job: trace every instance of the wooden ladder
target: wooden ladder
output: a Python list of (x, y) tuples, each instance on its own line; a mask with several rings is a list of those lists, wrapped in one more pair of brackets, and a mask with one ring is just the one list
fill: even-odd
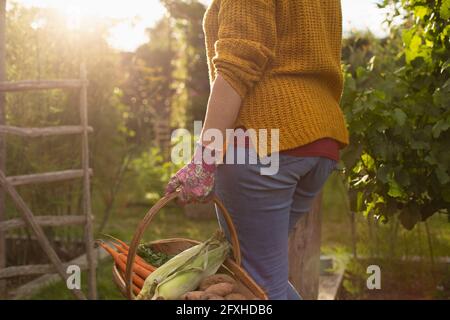
[[(52, 264), (40, 265), (12, 266), (6, 267), (0, 265), (0, 280), (18, 276), (43, 274), (56, 271), (65, 282), (68, 278), (66, 268), (51, 245), (42, 228), (46, 226), (58, 226), (77, 225), (84, 226), (84, 238), (85, 242), (88, 272), (88, 299), (97, 299), (96, 284), (96, 257), (94, 253), (93, 228), (93, 218), (91, 208), (90, 179), (92, 172), (89, 165), (89, 157), (88, 134), (94, 130), (88, 126), (87, 105), (87, 89), (88, 83), (85, 67), (83, 63), (80, 68), (80, 79), (36, 81), (0, 82), (0, 93), (60, 89), (78, 89), (80, 94), (79, 108), (81, 121), (79, 126), (61, 126), (41, 128), (22, 128), (0, 124), (0, 135), (10, 134), (25, 137), (36, 137), (80, 134), (82, 138), (81, 148), (82, 160), (82, 168), (78, 170), (70, 170), (18, 176), (6, 176), (5, 172), (0, 169), (0, 185), (11, 198), (17, 208), (22, 214), (21, 218), (4, 221), (0, 221), (0, 238), (4, 238), (5, 233), (9, 230), (26, 226), (31, 229), (44, 252)], [(35, 216), (17, 191), (16, 186), (39, 183), (44, 183), (68, 180), (80, 178), (83, 180), (83, 210), (82, 215), (60, 216)], [(87, 299), (82, 291), (76, 289), (71, 290), (77, 299)], [(5, 262), (6, 248), (0, 254)]]

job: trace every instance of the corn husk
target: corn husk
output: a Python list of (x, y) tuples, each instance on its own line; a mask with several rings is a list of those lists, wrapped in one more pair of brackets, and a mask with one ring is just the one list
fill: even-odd
[(226, 240), (223, 232), (218, 231), (213, 237), (202, 243), (186, 250), (175, 256), (153, 272), (146, 280), (140, 293), (136, 299), (141, 300), (159, 300), (157, 299), (172, 300), (178, 299), (184, 294), (197, 288), (202, 279), (216, 273), (230, 252), (230, 245)]

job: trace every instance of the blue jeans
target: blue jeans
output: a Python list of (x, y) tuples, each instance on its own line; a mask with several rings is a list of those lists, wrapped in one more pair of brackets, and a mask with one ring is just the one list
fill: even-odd
[[(309, 211), (314, 199), (335, 167), (336, 162), (330, 159), (318, 157), (296, 157), (280, 154), (279, 159), (279, 169), (277, 174), (271, 176), (260, 175), (262, 165), (260, 161), (256, 164), (223, 164), (218, 167), (216, 178), (216, 193), (223, 202), (230, 214), (237, 230), (242, 253), (242, 265), (249, 274), (268, 294), (269, 299), (276, 300), (297, 300), (302, 298), (288, 281), (288, 239), (289, 233), (303, 214)], [(228, 230), (222, 216), (218, 213), (218, 219), (221, 227), (229, 238)]]

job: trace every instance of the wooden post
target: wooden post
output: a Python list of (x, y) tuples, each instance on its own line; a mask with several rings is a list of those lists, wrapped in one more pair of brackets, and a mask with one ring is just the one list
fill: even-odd
[(322, 193), (320, 193), (314, 201), (311, 211), (303, 216), (299, 221), (292, 232), (289, 241), (289, 259), (290, 281), (305, 300), (316, 300), (318, 297), (320, 271), (320, 256), (321, 234), (321, 211)]
[(81, 63), (80, 72), (80, 77), (84, 84), (82, 86), (80, 92), (80, 110), (81, 124), (83, 128), (82, 141), (82, 167), (84, 172), (83, 177), (83, 211), (86, 216), (85, 233), (86, 252), (87, 262), (89, 267), (88, 272), (88, 298), (92, 300), (97, 299), (96, 276), (96, 270), (97, 264), (96, 257), (94, 253), (93, 226), (93, 220), (91, 204), (90, 181), (89, 153), (88, 138), (89, 130), (87, 108), (87, 75), (85, 65)]
[[(6, 41), (5, 37), (6, 29), (6, 0), (0, 0), (0, 81), (6, 81), (6, 75), (5, 60), (6, 58)], [(6, 238), (5, 236), (6, 232), (0, 230), (0, 269), (5, 268), (6, 266)], [(0, 133), (0, 171), (5, 172), (6, 162), (6, 148), (5, 139), (6, 135)], [(6, 219), (5, 204), (5, 190), (0, 185), (0, 223)], [(0, 93), (0, 125), (5, 125), (5, 109), (6, 101), (4, 93)], [(6, 295), (6, 281), (0, 280), (0, 298)]]

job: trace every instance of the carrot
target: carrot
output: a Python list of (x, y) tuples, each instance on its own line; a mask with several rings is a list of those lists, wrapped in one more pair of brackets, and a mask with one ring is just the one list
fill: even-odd
[[(109, 253), (113, 258), (118, 267), (125, 272), (126, 268), (127, 257), (123, 254), (121, 254), (116, 251), (107, 245), (101, 242), (98, 244)], [(149, 271), (136, 264), (133, 265), (133, 270), (135, 274), (136, 274), (143, 279), (145, 279), (150, 275), (151, 271)]]
[(115, 248), (116, 248), (118, 252), (128, 255), (128, 250), (126, 249), (122, 246), (115, 243), (112, 243)]
[[(132, 289), (134, 294), (137, 295), (139, 294), (142, 289), (142, 287), (138, 287), (137, 285), (133, 284), (132, 285)], [(124, 272), (121, 272), (122, 277), (124, 278)]]
[[(106, 236), (119, 243), (119, 245), (115, 243), (113, 243), (113, 244), (118, 251), (127, 255), (128, 255), (129, 247), (125, 242), (121, 240), (110, 235), (106, 235)], [(157, 268), (150, 264), (140, 257), (141, 256), (136, 255), (135, 261), (143, 267), (151, 271), (157, 270), (155, 269)]]
[(102, 242), (99, 241), (98, 244), (114, 258), (115, 261), (117, 256), (118, 256), (118, 252), (117, 252), (110, 247), (106, 244)]
[(156, 270), (156, 267), (153, 266), (144, 261), (143, 259), (137, 256), (136, 256), (135, 260), (137, 264), (150, 271), (152, 271)]
[[(149, 271), (153, 272), (156, 268), (148, 263), (140, 257), (136, 255), (135, 259), (135, 263), (139, 265)], [(127, 257), (128, 255), (129, 250), (126, 249), (119, 245), (115, 243), (113, 243), (114, 247), (118, 250), (118, 252), (125, 254)]]
[[(135, 284), (137, 287), (142, 288), (144, 285), (145, 280), (141, 278), (141, 277), (134, 273), (133, 276), (132, 280), (133, 284)], [(123, 272), (125, 272), (124, 270)]]
[[(116, 264), (116, 265), (121, 273), (123, 278), (125, 278), (123, 275), (125, 274), (126, 264), (123, 260), (124, 259), (118, 259), (121, 257), (114, 250), (103, 243), (99, 243), (106, 251), (112, 255)], [(132, 280), (134, 285), (141, 288), (145, 285), (144, 284), (145, 280), (135, 273), (133, 273)]]
[(141, 290), (141, 289), (134, 285), (131, 287), (133, 287), (133, 291), (135, 295), (139, 295), (139, 294)]
[(135, 263), (141, 267), (151, 272), (155, 271), (156, 269), (157, 268), (147, 263), (146, 261), (141, 258), (137, 256), (135, 258)]
[(119, 241), (119, 245), (120, 243), (124, 249), (125, 248), (127, 250), (129, 250), (129, 247), (126, 243), (119, 239), (115, 239), (118, 243)]
[[(107, 251), (113, 258), (115, 262), (118, 267), (121, 274), (124, 279), (124, 275), (126, 268), (126, 259), (127, 258), (115, 251), (107, 245), (99, 241), (99, 245)], [(144, 284), (145, 280), (141, 278), (138, 274), (134, 273), (133, 272), (132, 281), (132, 289), (135, 295), (139, 294)], [(125, 261), (122, 259), (125, 258)]]
[[(141, 292), (142, 288), (141, 286), (141, 288), (133, 283), (131, 287), (132, 287), (133, 292), (136, 296)], [(122, 278), (125, 278), (124, 272), (125, 273), (124, 271), (119, 273), (122, 275)]]
[[(152, 271), (150, 271), (135, 263), (133, 266), (133, 271), (137, 274), (144, 279), (145, 279), (150, 275)], [(124, 263), (125, 267), (127, 262), (127, 257), (123, 254), (121, 254), (117, 253), (119, 257), (119, 259)]]
[(110, 235), (104, 235), (119, 243), (124, 249), (129, 250), (129, 246), (124, 242), (121, 240)]

